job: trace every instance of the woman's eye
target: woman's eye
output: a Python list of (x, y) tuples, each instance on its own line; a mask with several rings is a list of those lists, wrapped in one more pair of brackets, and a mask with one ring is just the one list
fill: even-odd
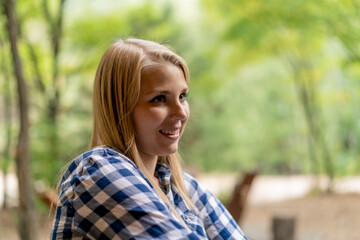
[(164, 95), (160, 95), (155, 97), (151, 100), (149, 101), (151, 102), (158, 103), (162, 102), (166, 102), (166, 97)]
[(180, 100), (181, 101), (187, 100), (186, 99), (188, 95), (188, 93), (182, 93), (179, 98)]

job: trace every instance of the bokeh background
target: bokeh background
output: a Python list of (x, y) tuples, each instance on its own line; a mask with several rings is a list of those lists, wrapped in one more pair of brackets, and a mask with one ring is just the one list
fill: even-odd
[[(162, 0), (92, 0), (18, 0), (15, 7), (18, 35), (18, 46), (28, 93), (30, 128), (29, 142), (31, 183), (34, 189), (54, 188), (58, 173), (65, 164), (88, 148), (92, 124), (91, 108), (92, 86), (97, 65), (108, 46), (117, 39), (131, 37), (153, 40), (170, 46), (188, 62), (191, 78), (189, 100), (191, 116), (179, 150), (186, 169), (196, 175), (225, 202), (238, 178), (246, 172), (256, 172), (259, 180), (254, 186), (259, 195), (249, 195), (253, 203), (264, 204), (266, 196), (276, 195), (275, 189), (303, 189), (299, 196), (306, 202), (290, 207), (277, 206), (280, 209), (298, 209), (317, 199), (329, 201), (329, 206), (322, 210), (336, 209), (343, 220), (323, 228), (334, 230), (343, 224), (346, 232), (354, 232), (345, 219), (359, 224), (360, 209), (356, 192), (360, 183), (356, 180), (360, 170), (360, 2), (356, 0), (256, 0), (184, 0), (180, 1)], [(0, 160), (2, 179), (0, 183), (2, 209), (0, 214), (13, 221), (0, 220), (0, 238), (8, 234), (15, 239), (19, 239), (16, 229), (17, 215), (12, 209), (17, 209), (16, 148), (19, 131), (19, 118), (18, 95), (9, 37), (7, 29), (6, 0), (1, 0), (0, 33)], [(263, 206), (249, 204), (248, 211), (244, 218), (244, 230), (254, 239), (271, 239), (270, 221), (264, 222), (265, 217), (271, 217), (277, 207), (266, 206), (262, 216), (260, 210)], [(300, 218), (297, 239), (357, 239), (360, 235), (329, 234), (321, 232), (323, 220), (332, 218), (326, 215), (316, 220), (311, 230), (300, 225), (312, 216), (297, 214)], [(47, 209), (38, 199), (34, 198), (36, 211), (46, 216)], [(272, 181), (297, 183), (301, 176), (300, 185), (265, 185)], [(352, 210), (338, 209), (346, 201)], [(324, 204), (314, 201), (314, 208)]]

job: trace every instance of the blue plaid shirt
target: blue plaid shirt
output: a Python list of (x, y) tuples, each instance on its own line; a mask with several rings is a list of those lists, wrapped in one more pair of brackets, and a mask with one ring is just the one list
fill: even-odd
[(184, 227), (166, 204), (161, 200), (148, 180), (139, 168), (128, 158), (109, 147), (98, 147), (87, 152), (76, 158), (70, 165), (64, 174), (61, 183), (60, 194), (57, 206), (50, 239), (234, 239), (243, 240), (247, 239), (237, 224), (219, 200), (188, 174), (184, 174), (185, 185), (197, 210), (189, 209), (182, 197), (171, 183), (171, 173), (166, 165), (157, 165), (155, 175), (159, 178), (160, 186), (173, 205), (176, 211), (186, 224), (188, 229)]

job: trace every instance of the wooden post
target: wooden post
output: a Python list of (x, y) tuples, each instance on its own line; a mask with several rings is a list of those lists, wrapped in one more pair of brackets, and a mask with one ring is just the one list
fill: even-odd
[(294, 240), (295, 238), (295, 218), (293, 217), (275, 216), (272, 221), (273, 240)]
[(252, 183), (256, 175), (256, 173), (252, 172), (254, 173), (246, 173), (241, 181), (239, 181), (235, 187), (235, 188), (229, 201), (226, 206), (226, 207), (230, 213), (233, 217), (235, 221), (239, 223), (243, 214), (247, 197)]

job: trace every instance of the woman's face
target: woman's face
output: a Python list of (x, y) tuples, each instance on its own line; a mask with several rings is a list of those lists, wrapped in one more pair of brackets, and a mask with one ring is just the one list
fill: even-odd
[(142, 158), (154, 157), (167, 155), (176, 152), (178, 148), (178, 142), (184, 130), (189, 114), (189, 107), (186, 99), (188, 91), (188, 86), (185, 80), (184, 75), (181, 69), (173, 64), (169, 63), (165, 63), (160, 67), (150, 69), (144, 72), (141, 77), (140, 97), (135, 107), (133, 112), (135, 131), (135, 136), (138, 149)]

